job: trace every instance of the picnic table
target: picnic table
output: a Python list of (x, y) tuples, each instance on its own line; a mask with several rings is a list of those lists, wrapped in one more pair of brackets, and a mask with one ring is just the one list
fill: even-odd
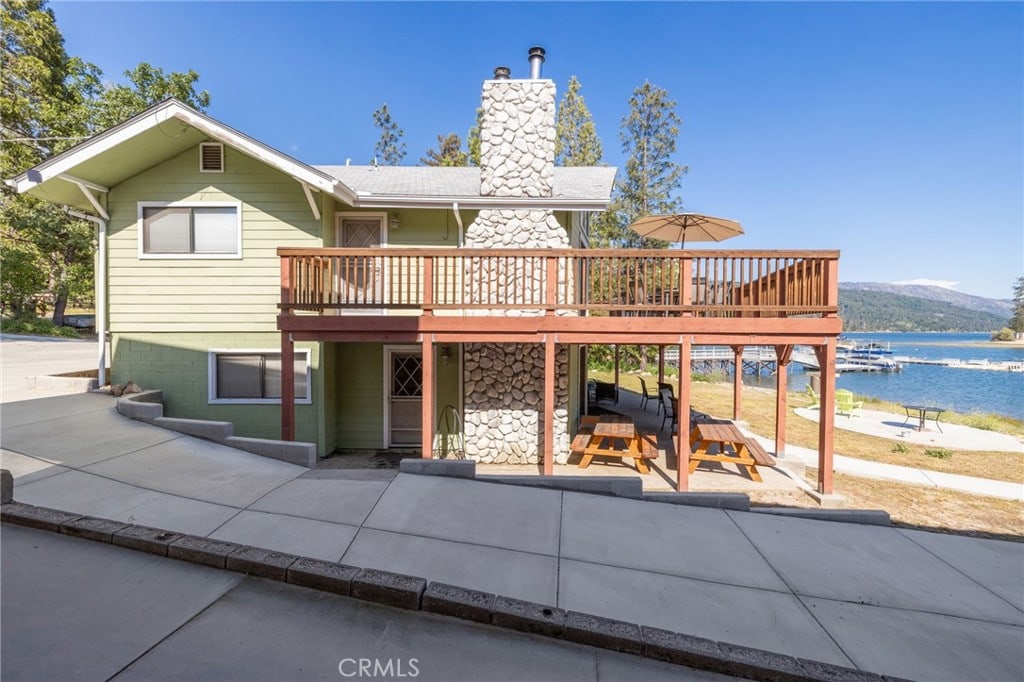
[(911, 412), (915, 412), (918, 419), (918, 426), (916, 430), (921, 431), (927, 430), (925, 425), (926, 423), (926, 418), (929, 413), (935, 413), (933, 419), (938, 430), (942, 432), (939, 422), (939, 418), (946, 409), (932, 406), (912, 405), (902, 405), (906, 413), (906, 418), (904, 424), (906, 425), (912, 416)]
[(584, 469), (588, 467), (595, 456), (604, 457), (631, 458), (642, 475), (650, 472), (645, 460), (658, 458), (658, 451), (656, 441), (653, 436), (639, 432), (636, 428), (632, 418), (620, 415), (602, 415), (585, 421), (581, 426), (580, 431), (574, 439), (571, 447), (572, 451), (583, 453), (578, 467)]
[[(689, 472), (693, 473), (702, 462), (706, 461), (736, 464), (738, 468), (745, 467), (753, 481), (762, 483), (762, 479), (756, 468), (758, 464), (765, 466), (773, 466), (775, 462), (755, 440), (746, 438), (732, 423), (697, 423), (691, 431), (690, 446), (691, 451)], [(709, 454), (712, 445), (717, 445), (717, 454)]]

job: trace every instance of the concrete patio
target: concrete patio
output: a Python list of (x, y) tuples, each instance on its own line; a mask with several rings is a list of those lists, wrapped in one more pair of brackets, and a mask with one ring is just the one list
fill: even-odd
[(362, 471), (310, 471), (125, 419), (114, 412), (112, 398), (86, 393), (3, 405), (2, 466), (14, 471), (16, 500), (116, 520), (156, 526), (360, 566), (387, 570), (753, 647), (913, 679), (1020, 679), (1024, 674), (1024, 545), (884, 527), (785, 518), (767, 514), (698, 508), (448, 478)]

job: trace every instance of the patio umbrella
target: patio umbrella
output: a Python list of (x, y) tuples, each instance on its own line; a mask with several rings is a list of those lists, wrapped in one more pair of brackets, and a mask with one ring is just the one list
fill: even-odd
[(642, 237), (680, 243), (684, 246), (686, 241), (711, 241), (718, 242), (744, 233), (739, 222), (722, 218), (692, 213), (682, 213), (667, 215), (649, 215), (633, 223), (630, 228)]

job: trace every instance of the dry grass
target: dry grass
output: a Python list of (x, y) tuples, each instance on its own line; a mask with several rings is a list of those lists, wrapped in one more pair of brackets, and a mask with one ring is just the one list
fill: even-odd
[[(834, 491), (845, 497), (847, 508), (883, 509), (889, 512), (895, 525), (931, 531), (953, 533), (1024, 542), (1024, 503), (935, 488), (838, 474), (834, 474)], [(924, 469), (1024, 483), (1024, 455), (1015, 453), (950, 450), (952, 456), (942, 459), (926, 455), (924, 446), (901, 443), (905, 452), (895, 451), (896, 441), (837, 429), (834, 436), (835, 452), (857, 458)], [(775, 391), (744, 386), (742, 397), (742, 417), (754, 432), (771, 438), (775, 428)], [(694, 408), (718, 416), (729, 416), (732, 411), (732, 383), (692, 382), (691, 398)], [(788, 397), (787, 442), (811, 448), (817, 448), (818, 425), (795, 414), (792, 408), (806, 405), (804, 394), (790, 393)], [(752, 504), (816, 507), (818, 503), (802, 493), (754, 492), (750, 494)], [(1024, 432), (1019, 422), (996, 419), (997, 431), (1019, 435)], [(620, 374), (620, 386), (628, 390), (641, 391), (637, 375)], [(954, 415), (947, 421), (968, 424), (972, 415)], [(817, 470), (807, 469), (806, 477), (812, 485), (816, 484)], [(591, 371), (595, 379), (611, 381), (611, 374)], [(870, 408), (884, 410), (885, 403), (873, 401)], [(890, 411), (902, 418), (902, 410), (891, 404)]]
[[(973, 495), (937, 488), (909, 485), (888, 481), (847, 476), (836, 473), (834, 477), (834, 491), (846, 498), (845, 506), (849, 508), (884, 509), (890, 513), (893, 525), (935, 532), (950, 533), (1024, 542), (1024, 502)], [(816, 483), (817, 471), (808, 469), (805, 475), (812, 484)]]

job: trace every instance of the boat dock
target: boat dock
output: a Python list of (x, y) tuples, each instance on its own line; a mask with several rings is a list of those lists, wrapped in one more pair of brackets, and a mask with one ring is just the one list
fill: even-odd
[(990, 361), (986, 359), (978, 360), (943, 359), (926, 359), (907, 356), (897, 356), (893, 358), (900, 363), (910, 364), (933, 365), (954, 368), (1016, 372), (1024, 372), (1024, 362), (1018, 361)]

